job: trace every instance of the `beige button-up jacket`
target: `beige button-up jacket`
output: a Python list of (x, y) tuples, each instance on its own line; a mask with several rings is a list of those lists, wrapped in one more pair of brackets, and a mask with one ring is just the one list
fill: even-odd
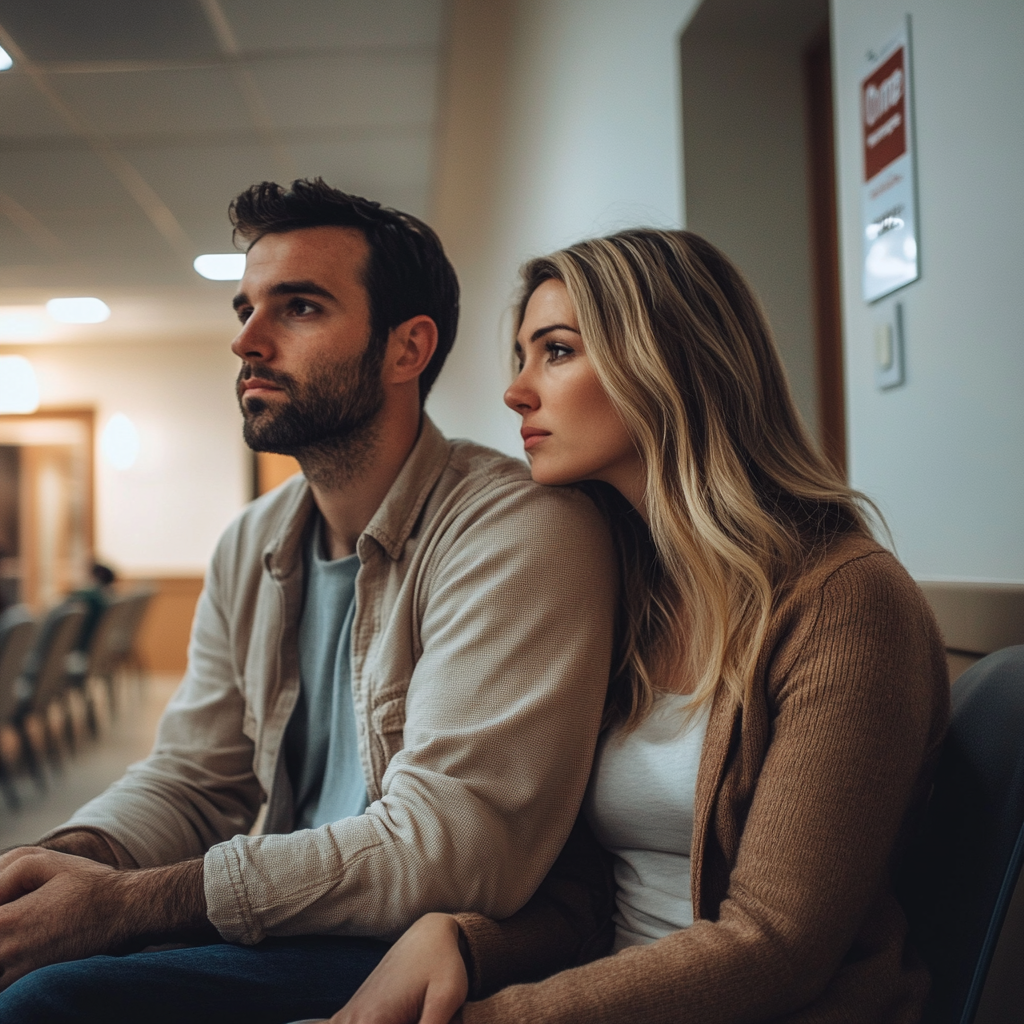
[[(360, 559), (352, 640), (352, 688), (369, 803), (366, 813), (313, 830), (293, 831), (292, 791), (281, 754), (284, 732), (299, 691), (297, 639), (303, 593), (303, 539), (314, 509), (310, 492), (301, 476), (251, 504), (223, 534), (210, 567), (193, 626), (187, 674), (161, 720), (153, 753), (61, 827), (98, 829), (120, 842), (143, 867), (203, 856), (208, 916), (226, 940), (252, 944), (267, 936), (323, 933), (395, 937), (427, 910), (475, 910), (500, 919), (523, 905), (541, 881), (569, 834), (588, 779), (609, 673), (617, 579), (612, 544), (602, 517), (582, 493), (532, 484), (523, 464), (468, 442), (448, 442), (425, 417), (420, 438), (385, 500), (357, 544)], [(264, 798), (268, 804), (262, 835), (248, 836)]]

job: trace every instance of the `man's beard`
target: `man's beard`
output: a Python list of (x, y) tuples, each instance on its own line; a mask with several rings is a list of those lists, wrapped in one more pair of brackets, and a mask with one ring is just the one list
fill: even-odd
[[(378, 429), (377, 418), (384, 402), (384, 390), (380, 379), (385, 346), (375, 345), (372, 338), (364, 354), (338, 363), (317, 366), (303, 382), (289, 374), (256, 364), (244, 363), (235, 382), (244, 420), (243, 435), (246, 444), (254, 450), (295, 456), (309, 481), (327, 487), (342, 483), (359, 473), (376, 447)], [(254, 375), (280, 387), (289, 400), (285, 403), (268, 402), (256, 396), (244, 401), (241, 383)]]

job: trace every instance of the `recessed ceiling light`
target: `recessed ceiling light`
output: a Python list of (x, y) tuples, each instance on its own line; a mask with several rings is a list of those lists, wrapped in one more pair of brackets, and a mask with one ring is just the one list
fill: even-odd
[(0, 72), (10, 69), (13, 65), (13, 58), (0, 46)]
[(229, 280), (236, 281), (241, 279), (244, 273), (246, 257), (244, 253), (229, 253), (225, 254), (206, 254), (198, 256), (193, 263), (194, 269), (202, 276), (210, 280), (224, 281)]
[(109, 307), (102, 300), (92, 297), (69, 297), (51, 299), (46, 305), (47, 314), (53, 319), (61, 323), (82, 324), (100, 323), (106, 321), (110, 316), (111, 312)]

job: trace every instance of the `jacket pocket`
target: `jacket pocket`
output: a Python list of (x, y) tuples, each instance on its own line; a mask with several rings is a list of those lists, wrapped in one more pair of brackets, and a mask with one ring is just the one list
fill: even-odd
[(404, 727), (406, 715), (406, 699), (404, 695), (383, 702), (372, 710), (372, 723), (376, 752), (381, 759), (378, 774), (382, 775), (391, 759), (404, 745)]

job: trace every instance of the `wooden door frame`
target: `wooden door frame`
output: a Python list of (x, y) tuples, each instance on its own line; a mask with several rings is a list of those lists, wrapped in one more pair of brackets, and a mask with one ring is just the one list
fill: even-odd
[(841, 303), (835, 163), (830, 29), (827, 23), (805, 50), (803, 56), (807, 136), (811, 237), (810, 241), (813, 278), (819, 430), (823, 452), (845, 477), (847, 473), (847, 452)]

